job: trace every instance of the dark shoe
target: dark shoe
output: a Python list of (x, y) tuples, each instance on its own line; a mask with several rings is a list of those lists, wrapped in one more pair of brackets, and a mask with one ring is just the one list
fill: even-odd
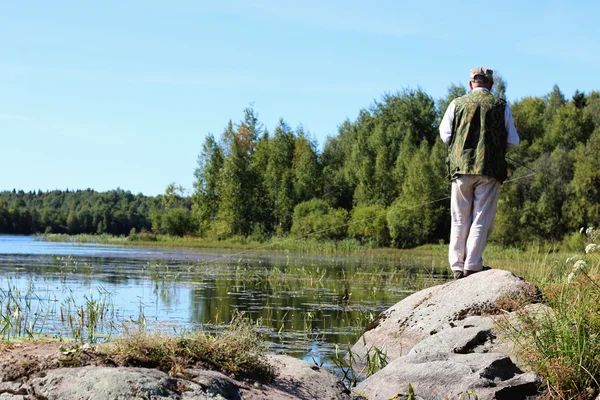
[(463, 275), (465, 277), (472, 275), (476, 273), (484, 271), (491, 270), (492, 268), (488, 266), (483, 266), (481, 270), (476, 271), (468, 270), (464, 270)]
[(453, 275), (455, 280), (456, 280), (460, 279), (464, 277), (463, 271), (460, 271), (456, 270), (458, 271), (453, 271)]

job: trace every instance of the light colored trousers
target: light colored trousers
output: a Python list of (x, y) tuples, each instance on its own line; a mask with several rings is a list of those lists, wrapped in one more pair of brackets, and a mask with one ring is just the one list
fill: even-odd
[(482, 254), (487, 240), (492, 231), (495, 217), (498, 198), (501, 184), (498, 180), (487, 176), (477, 175), (460, 175), (452, 181), (451, 202), (451, 228), (449, 250), (449, 263), (453, 271), (480, 271), (483, 267), (483, 261)]

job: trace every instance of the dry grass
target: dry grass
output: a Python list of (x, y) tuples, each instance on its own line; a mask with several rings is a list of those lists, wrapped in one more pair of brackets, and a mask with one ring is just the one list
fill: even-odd
[(0, 341), (0, 353), (13, 349), (15, 346), (13, 342), (3, 341), (4, 340)]
[(195, 331), (187, 334), (176, 336), (140, 331), (135, 334), (115, 340), (111, 345), (102, 350), (107, 360), (118, 365), (135, 366), (159, 369), (172, 375), (180, 373), (189, 368), (197, 367), (214, 369), (233, 374), (238, 377), (247, 378), (268, 382), (274, 378), (274, 368), (266, 361), (264, 345), (257, 332), (256, 325), (242, 315), (236, 315), (226, 330), (217, 336), (201, 331)]

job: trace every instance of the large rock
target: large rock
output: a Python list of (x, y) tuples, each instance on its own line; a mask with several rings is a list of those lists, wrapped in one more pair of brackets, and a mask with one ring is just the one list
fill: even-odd
[(73, 400), (77, 399), (100, 400), (120, 399), (191, 400), (204, 400), (211, 399), (220, 400), (240, 398), (238, 388), (234, 385), (222, 385), (226, 379), (224, 375), (220, 381), (216, 379), (209, 385), (205, 385), (193, 380), (184, 380), (171, 377), (163, 372), (153, 369), (120, 367), (116, 368), (87, 366), (78, 368), (62, 368), (47, 371), (30, 381), (30, 393), (36, 397), (51, 400)]
[(541, 379), (533, 374), (523, 374), (506, 355), (497, 353), (473, 353), (469, 354), (439, 353), (427, 353), (423, 355), (413, 354), (398, 358), (383, 369), (361, 383), (355, 388), (355, 392), (364, 396), (371, 400), (386, 400), (398, 395), (407, 394), (409, 384), (413, 386), (415, 394), (425, 399), (455, 399), (471, 390), (482, 400), (489, 399), (508, 399), (513, 400), (522, 399), (536, 394)]
[[(531, 284), (510, 272), (502, 270), (487, 270), (462, 279), (419, 291), (404, 299), (384, 312), (373, 328), (367, 331), (352, 348), (353, 354), (361, 358), (374, 348), (385, 351), (390, 361), (407, 354), (421, 341), (445, 329), (461, 325), (465, 326), (463, 321), (470, 316), (480, 316), (495, 310), (497, 301), (502, 299), (536, 295), (535, 291)], [(484, 326), (490, 326), (489, 322), (483, 322)]]
[[(60, 359), (62, 354), (54, 343), (19, 346), (3, 354), (2, 360), (14, 362), (18, 360), (32, 360), (26, 368), (16, 363), (13, 374), (2, 373), (10, 370), (10, 366), (0, 361), (0, 400), (79, 400), (83, 399), (94, 400), (146, 399), (159, 400), (242, 400), (268, 400), (320, 399), (343, 400), (356, 398), (336, 377), (313, 364), (287, 356), (269, 356), (268, 360), (275, 368), (275, 379), (268, 384), (253, 381), (239, 380), (217, 371), (198, 369), (188, 369), (175, 376), (171, 376), (161, 371), (154, 369), (134, 367), (116, 367), (101, 365), (90, 365), (72, 368), (61, 367)], [(33, 364), (40, 360), (46, 360), (42, 367)], [(39, 352), (35, 358), (32, 354), (32, 349)]]
[(377, 348), (386, 352), (390, 363), (381, 370), (359, 384), (353, 391), (370, 399), (402, 398), (407, 395), (409, 384), (413, 387), (416, 395), (424, 399), (456, 399), (467, 393), (475, 393), (479, 399), (524, 399), (537, 394), (542, 379), (531, 373), (523, 373), (515, 364), (511, 345), (497, 337), (494, 320), (490, 313), (522, 305), (536, 300), (539, 292), (533, 285), (507, 271), (489, 270), (455, 281), (420, 291), (403, 300), (384, 312), (375, 327), (366, 332), (352, 348), (355, 357), (363, 357)]
[(252, 393), (243, 393), (243, 399), (267, 399), (281, 400), (304, 399), (342, 400), (351, 398), (350, 391), (334, 376), (323, 369), (315, 365), (299, 359), (283, 355), (273, 355), (268, 358), (276, 369), (276, 380), (268, 386), (263, 387), (261, 393), (255, 391)]

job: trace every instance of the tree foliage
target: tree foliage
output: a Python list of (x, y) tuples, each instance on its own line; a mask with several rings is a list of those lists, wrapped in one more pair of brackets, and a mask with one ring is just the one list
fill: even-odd
[[(302, 126), (293, 129), (282, 118), (271, 134), (264, 129), (252, 107), (244, 110), (241, 122), (229, 121), (220, 137), (207, 135), (198, 156), (193, 193), (189, 197), (180, 185), (168, 185), (164, 194), (154, 197), (135, 195), (120, 189), (102, 193), (91, 190), (38, 192), (7, 191), (0, 193), (0, 232), (24, 234), (49, 232), (64, 233), (109, 233), (118, 235), (146, 231), (175, 235), (193, 235), (217, 237), (252, 236), (261, 239), (288, 235), (326, 239), (352, 238), (379, 246), (403, 247), (447, 240), (449, 232), (449, 182), (444, 177), (447, 148), (438, 138), (439, 123), (449, 103), (468, 91), (461, 85), (450, 85), (446, 96), (435, 100), (421, 90), (406, 89), (390, 94), (340, 124), (336, 134), (328, 137), (321, 149)], [(502, 244), (511, 245), (535, 239), (556, 241), (582, 226), (597, 225), (600, 218), (600, 93), (576, 91), (569, 101), (556, 84), (547, 95), (525, 97), (512, 103), (511, 108), (522, 144), (507, 156), (513, 174), (502, 187), (493, 239)], [(497, 76), (494, 92), (505, 97), (506, 82)]]

